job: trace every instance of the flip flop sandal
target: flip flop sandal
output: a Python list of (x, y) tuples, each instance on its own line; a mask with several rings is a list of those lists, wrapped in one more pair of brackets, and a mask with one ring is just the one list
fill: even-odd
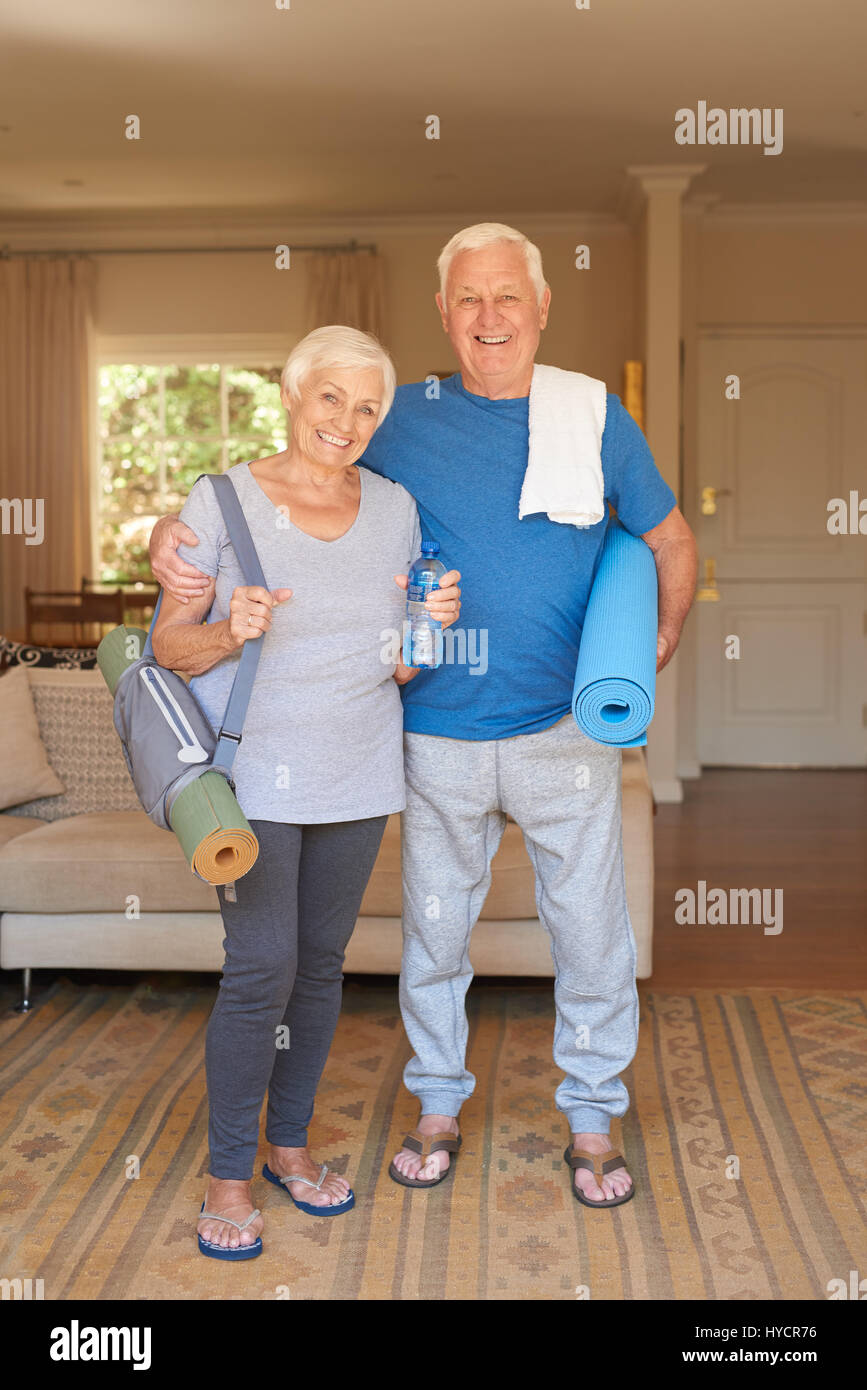
[[(584, 1149), (574, 1149), (570, 1144), (564, 1152), (564, 1160), (571, 1170), (582, 1169), (591, 1170), (599, 1187), (603, 1176), (619, 1167), (626, 1167), (625, 1160), (620, 1152), (611, 1148), (601, 1154), (592, 1153)], [(597, 1208), (612, 1207), (625, 1203), (635, 1195), (635, 1185), (634, 1180), (628, 1191), (620, 1196), (604, 1200), (591, 1200), (570, 1180), (573, 1196), (584, 1205)]]
[[(248, 1260), (259, 1256), (263, 1250), (263, 1242), (260, 1235), (251, 1245), (234, 1248), (222, 1246), (206, 1240), (197, 1232), (199, 1250), (201, 1254), (210, 1258), (232, 1261)], [(206, 1217), (233, 1225), (241, 1232), (257, 1217), (261, 1214), (257, 1208), (244, 1222), (240, 1223), (226, 1216), (205, 1210), (205, 1203), (203, 1202), (199, 1218)]]
[(322, 1191), (322, 1184), (328, 1171), (327, 1165), (322, 1165), (319, 1176), (319, 1181), (315, 1183), (301, 1176), (291, 1175), (281, 1178), (274, 1174), (267, 1164), (263, 1165), (262, 1174), (268, 1181), (283, 1189), (300, 1211), (316, 1216), (332, 1216), (345, 1213), (355, 1206), (355, 1195), (352, 1189), (342, 1203), (320, 1206), (297, 1200), (289, 1190), (288, 1184), (292, 1182), (302, 1182), (318, 1191)]
[[(462, 1142), (461, 1136), (447, 1132), (425, 1135), (416, 1129), (404, 1136), (402, 1147), (409, 1149), (425, 1158), (441, 1150), (457, 1156)], [(389, 1175), (397, 1184), (414, 1188), (430, 1188), (444, 1181), (455, 1166), (455, 1162), (450, 1162), (449, 1167), (436, 1178), (428, 1180), (412, 1179), (404, 1176), (392, 1161), (388, 1170)]]

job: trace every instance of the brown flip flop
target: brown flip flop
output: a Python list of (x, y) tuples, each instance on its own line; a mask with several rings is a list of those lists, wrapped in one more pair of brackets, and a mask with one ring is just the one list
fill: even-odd
[[(409, 1149), (426, 1159), (432, 1154), (442, 1150), (456, 1156), (462, 1143), (461, 1136), (447, 1132), (425, 1135), (416, 1129), (404, 1136), (401, 1147)], [(427, 1180), (411, 1179), (406, 1177), (397, 1169), (393, 1161), (389, 1165), (388, 1173), (392, 1180), (401, 1185), (414, 1188), (430, 1188), (444, 1181), (455, 1166), (454, 1161), (450, 1162), (449, 1166), (438, 1178)]]
[[(571, 1170), (583, 1169), (592, 1171), (597, 1184), (601, 1188), (601, 1179), (609, 1172), (626, 1165), (625, 1159), (618, 1150), (611, 1148), (601, 1154), (592, 1153), (584, 1149), (574, 1149), (570, 1143), (564, 1152), (564, 1160)], [(592, 1200), (586, 1197), (570, 1177), (570, 1184), (574, 1198), (586, 1206), (596, 1208), (617, 1206), (630, 1200), (635, 1194), (635, 1185), (634, 1180), (628, 1191), (620, 1196), (602, 1200)]]

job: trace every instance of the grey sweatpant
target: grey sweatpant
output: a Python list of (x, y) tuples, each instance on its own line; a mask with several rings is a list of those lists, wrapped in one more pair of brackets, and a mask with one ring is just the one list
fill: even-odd
[(473, 974), (468, 955), (470, 935), (491, 884), (490, 864), (502, 838), (508, 813), (521, 828), (536, 877), (536, 900), (540, 921), (549, 934), (555, 971), (554, 1061), (566, 1074), (554, 1097), (572, 1132), (609, 1133), (611, 1118), (625, 1113), (629, 1095), (618, 1075), (632, 1060), (637, 1045), (638, 1003), (635, 981), (635, 944), (626, 902), (621, 839), (621, 752), (586, 739), (570, 715), (540, 733), (478, 742), (407, 732), (404, 742), (407, 803), (402, 825), (404, 945), (399, 997), (405, 1028), (415, 1054), (404, 1069), (404, 1084), (420, 1099), (422, 1112), (456, 1116), (476, 1084), (465, 1063), (468, 1029), (464, 999)]

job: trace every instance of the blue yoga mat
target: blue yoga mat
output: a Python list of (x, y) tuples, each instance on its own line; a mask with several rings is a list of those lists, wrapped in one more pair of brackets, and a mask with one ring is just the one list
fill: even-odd
[(580, 644), (573, 694), (573, 714), (581, 730), (594, 741), (619, 747), (646, 746), (646, 730), (653, 717), (657, 653), (657, 576), (653, 554), (643, 540), (630, 534), (614, 519), (609, 524), (586, 612)]

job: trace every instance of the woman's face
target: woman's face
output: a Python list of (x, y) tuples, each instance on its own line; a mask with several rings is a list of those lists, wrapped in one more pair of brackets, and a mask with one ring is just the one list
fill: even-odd
[(362, 455), (380, 420), (383, 386), (381, 374), (377, 368), (364, 369), (325, 368), (310, 373), (302, 383), (300, 401), (290, 402), (284, 396), (284, 402), (291, 414), (293, 444), (311, 462), (330, 468), (339, 469), (355, 463)]

